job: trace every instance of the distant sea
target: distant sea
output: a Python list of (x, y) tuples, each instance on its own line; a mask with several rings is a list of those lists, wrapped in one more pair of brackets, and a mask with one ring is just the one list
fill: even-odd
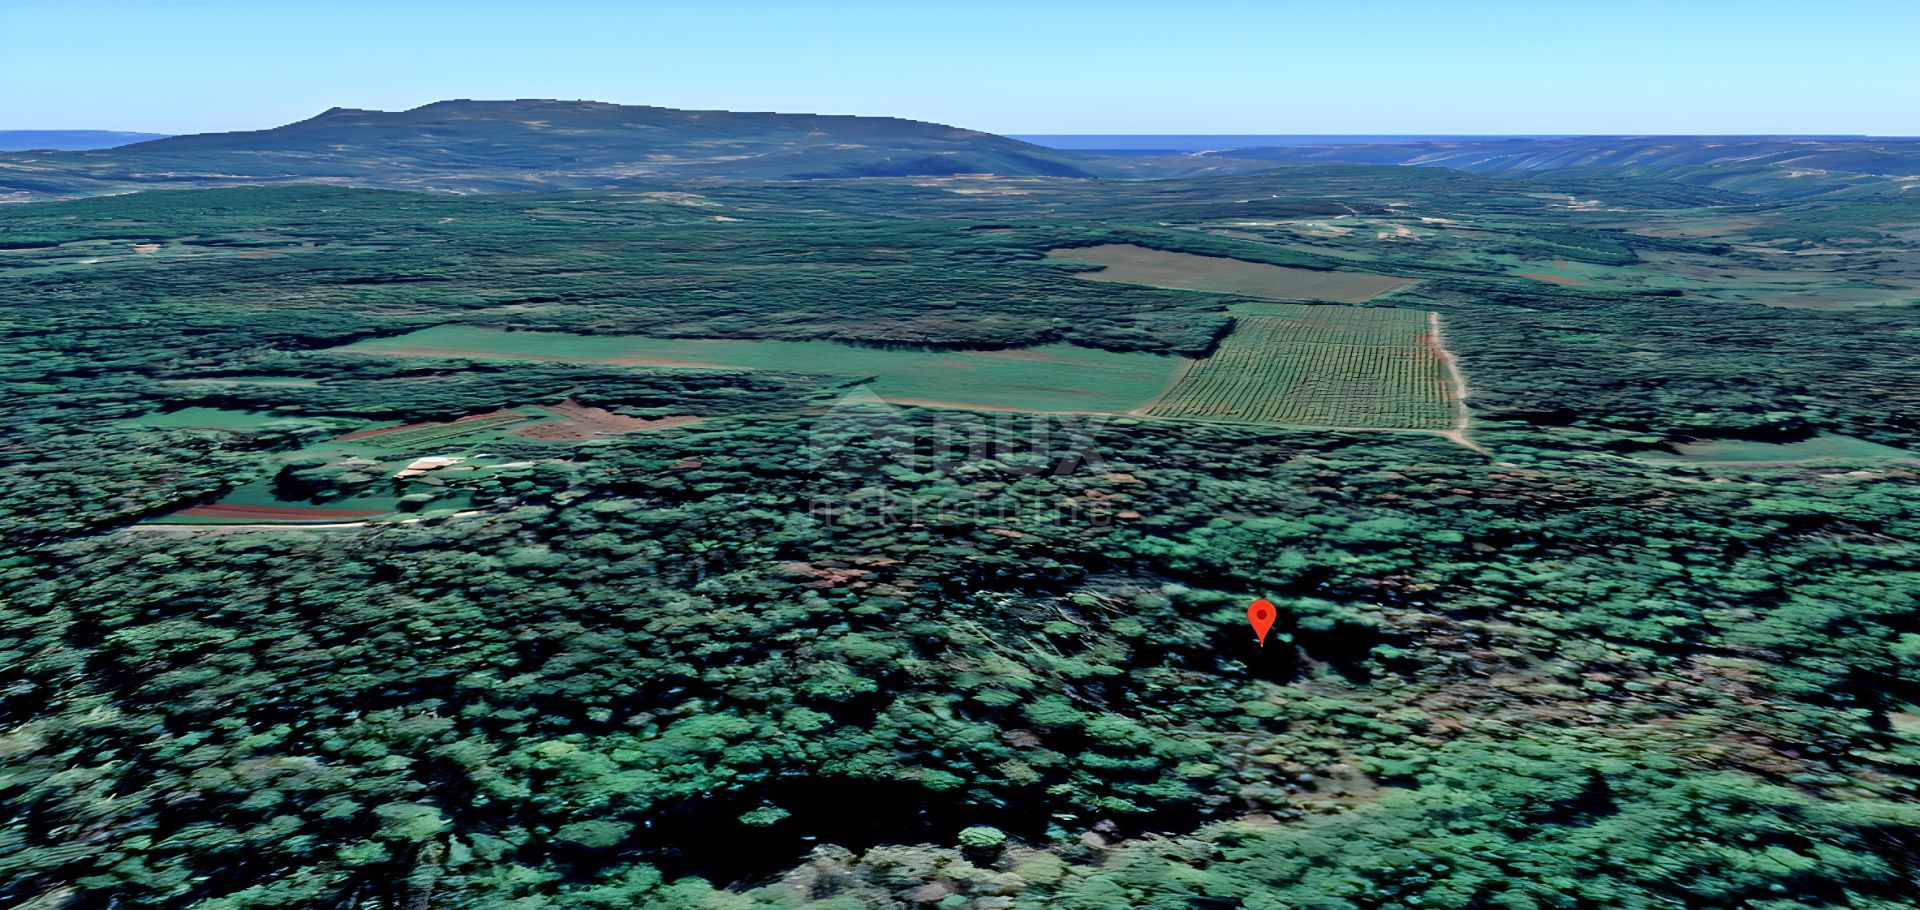
[(1410, 143), (1440, 141), (1489, 141), (1507, 139), (1558, 138), (1558, 135), (1368, 135), (1322, 134), (1220, 135), (1182, 134), (1029, 134), (1009, 137), (1055, 149), (1083, 151), (1115, 151), (1137, 153), (1161, 151), (1186, 152), (1257, 147)]
[(51, 150), (67, 151), (102, 149), (167, 137), (163, 134), (98, 130), (0, 130), (0, 151)]

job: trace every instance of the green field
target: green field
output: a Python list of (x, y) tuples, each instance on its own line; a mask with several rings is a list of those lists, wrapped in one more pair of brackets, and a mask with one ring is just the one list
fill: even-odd
[(1170, 385), (1188, 360), (1164, 355), (1113, 352), (1061, 344), (1002, 351), (928, 351), (883, 349), (820, 341), (758, 341), (585, 335), (543, 332), (511, 332), (447, 324), (398, 336), (354, 343), (335, 350), (365, 354), (595, 362), (674, 368), (756, 370), (868, 378), (874, 393), (892, 402), (1030, 411), (1123, 413), (1147, 404)]
[(1787, 443), (1776, 443), (1741, 440), (1712, 440), (1674, 445), (1674, 454), (1648, 456), (1653, 460), (1711, 465), (1748, 466), (1789, 466), (1813, 462), (1866, 462), (1896, 460), (1919, 461), (1920, 456), (1905, 450), (1843, 435), (1824, 434), (1805, 440)]
[(134, 425), (151, 428), (217, 429), (240, 431), (257, 430), (275, 422), (288, 420), (287, 416), (196, 406), (147, 414), (133, 420)]
[(1159, 250), (1131, 244), (1106, 244), (1048, 251), (1049, 258), (1104, 266), (1102, 270), (1077, 275), (1082, 279), (1287, 300), (1326, 300), (1349, 303), (1363, 302), (1395, 288), (1413, 283), (1411, 279), (1366, 273), (1293, 268), (1229, 258)]
[(1420, 429), (1444, 429), (1453, 426), (1455, 418), (1447, 366), (1428, 336), (1429, 315), (1413, 310), (1265, 304), (1237, 308), (1237, 326), (1214, 355), (1194, 363), (1173, 388), (1147, 411), (1153, 416), (1238, 421), (1269, 424)]

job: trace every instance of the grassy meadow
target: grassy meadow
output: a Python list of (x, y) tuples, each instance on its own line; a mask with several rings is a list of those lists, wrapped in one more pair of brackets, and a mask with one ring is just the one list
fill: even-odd
[(1804, 440), (1789, 442), (1776, 442), (1741, 440), (1702, 440), (1674, 444), (1673, 453), (1650, 457), (1692, 464), (1708, 465), (1789, 467), (1811, 463), (1862, 464), (1870, 465), (1890, 461), (1920, 462), (1920, 453), (1835, 434), (1823, 434)]
[(1104, 244), (1095, 246), (1052, 250), (1047, 255), (1058, 260), (1096, 265), (1103, 268), (1075, 275), (1082, 279), (1284, 300), (1304, 299), (1359, 303), (1413, 282), (1409, 279), (1351, 271), (1311, 270), (1241, 260), (1220, 256), (1206, 256), (1155, 249), (1131, 244)]
[(464, 326), (438, 326), (393, 337), (357, 342), (336, 350), (347, 353), (426, 357), (456, 357), (599, 362), (634, 367), (772, 371), (833, 376), (864, 382), (874, 394), (894, 402), (1031, 411), (1123, 413), (1148, 404), (1169, 385), (1187, 362), (1182, 358), (1142, 353), (1121, 353), (1068, 345), (1048, 345), (997, 351), (894, 350), (826, 342), (755, 341), (575, 335), (537, 332), (509, 332)]

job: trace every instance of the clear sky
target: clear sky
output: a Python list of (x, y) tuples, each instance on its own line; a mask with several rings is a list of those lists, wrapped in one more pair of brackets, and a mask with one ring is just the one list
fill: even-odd
[(0, 129), (112, 129), (175, 133), (260, 128), (298, 120), (333, 106), (399, 110), (446, 98), (567, 98), (679, 107), (895, 115), (1007, 133), (1231, 133), (1254, 134), (1856, 133), (1920, 135), (1920, 0), (1664, 0), (1453, 2), (1446, 0), (1129, 0), (685, 2), (258, 0), (0, 0)]

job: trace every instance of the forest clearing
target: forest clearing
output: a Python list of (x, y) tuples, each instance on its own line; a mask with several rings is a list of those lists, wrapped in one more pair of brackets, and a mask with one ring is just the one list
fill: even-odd
[(1411, 279), (1369, 273), (1295, 268), (1215, 256), (1166, 251), (1130, 244), (1104, 244), (1095, 246), (1049, 250), (1048, 258), (1101, 265), (1104, 269), (1077, 274), (1079, 279), (1145, 285), (1163, 288), (1231, 294), (1280, 300), (1326, 300), (1344, 303), (1360, 303), (1415, 282)]
[(1236, 327), (1213, 355), (1195, 362), (1168, 393), (1144, 411), (1149, 416), (1232, 421), (1282, 425), (1444, 430), (1455, 428), (1453, 381), (1447, 363), (1435, 344), (1428, 314), (1413, 310), (1270, 304), (1236, 308)]
[(353, 343), (336, 351), (394, 356), (451, 357), (603, 363), (623, 366), (715, 370), (758, 370), (866, 379), (877, 396), (896, 401), (937, 401), (947, 406), (1051, 412), (1125, 413), (1151, 400), (1169, 385), (1188, 360), (1170, 355), (1115, 352), (1060, 343), (1008, 350), (902, 350), (852, 345), (836, 342), (666, 338), (631, 335), (586, 335), (546, 332), (509, 332), (459, 325), (443, 325), (398, 336)]

